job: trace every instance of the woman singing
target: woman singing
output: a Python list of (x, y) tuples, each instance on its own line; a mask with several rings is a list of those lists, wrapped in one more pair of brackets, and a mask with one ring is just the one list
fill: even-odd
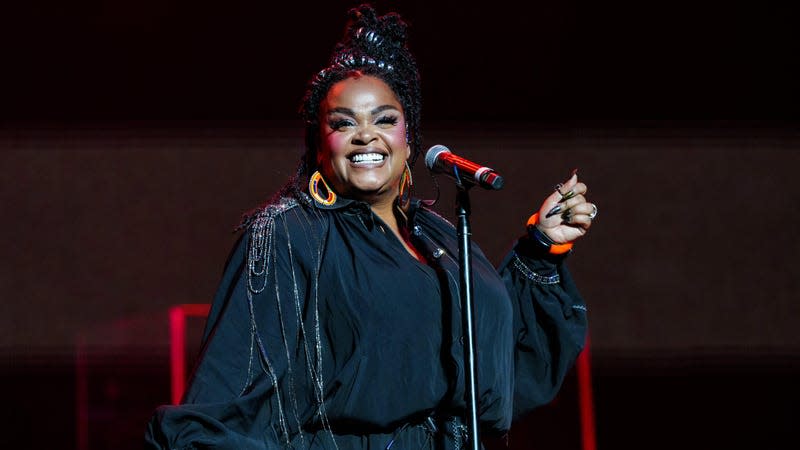
[[(306, 126), (306, 152), (294, 177), (264, 206), (245, 216), (240, 239), (230, 256), (206, 324), (202, 352), (181, 405), (159, 407), (145, 431), (147, 448), (168, 449), (447, 449), (467, 446), (466, 413), (457, 236), (453, 226), (411, 195), (411, 168), (421, 151), (419, 77), (414, 58), (406, 47), (406, 25), (396, 13), (378, 17), (371, 7), (363, 5), (350, 11), (350, 21), (327, 66), (310, 81), (301, 109)], [(588, 230), (598, 209), (584, 198), (587, 188), (574, 174), (545, 199), (527, 229), (498, 269), (494, 267), (476, 245), (471, 248), (478, 346), (479, 414), (482, 434), (506, 434), (515, 418), (552, 400), (586, 340), (586, 308), (563, 262), (571, 245)]]

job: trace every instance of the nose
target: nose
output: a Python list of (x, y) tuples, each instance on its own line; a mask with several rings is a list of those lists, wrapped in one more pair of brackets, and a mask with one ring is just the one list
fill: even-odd
[(361, 126), (353, 136), (352, 140), (352, 144), (357, 145), (366, 145), (374, 141), (377, 137), (374, 131), (369, 125)]

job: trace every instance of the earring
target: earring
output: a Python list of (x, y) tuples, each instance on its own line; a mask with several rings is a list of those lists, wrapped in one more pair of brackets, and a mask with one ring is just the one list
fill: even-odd
[[(311, 176), (309, 180), (309, 194), (319, 203), (326, 206), (331, 206), (336, 202), (337, 196), (324, 179), (321, 173), (317, 169)], [(320, 181), (326, 190), (326, 195), (324, 198), (320, 193), (319, 189)]]
[(399, 190), (397, 201), (398, 205), (402, 210), (406, 210), (410, 204), (411, 188), (413, 184), (413, 180), (411, 170), (407, 160), (405, 163), (405, 168), (400, 179)]

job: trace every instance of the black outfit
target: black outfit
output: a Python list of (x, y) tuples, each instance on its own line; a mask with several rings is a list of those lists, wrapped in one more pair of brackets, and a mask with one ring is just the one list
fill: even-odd
[[(427, 265), (411, 256), (389, 228), (364, 203), (340, 198), (333, 206), (323, 206), (304, 195), (297, 199), (283, 198), (255, 214), (230, 256), (206, 325), (203, 350), (182, 405), (160, 407), (149, 423), (146, 435), (147, 448), (273, 449), (281, 447), (348, 450), (373, 449), (457, 448), (465, 442), (460, 418), (465, 411), (457, 236), (453, 225), (416, 202), (412, 205), (407, 224), (414, 246), (424, 255)], [(514, 417), (552, 400), (584, 344), (586, 331), (586, 308), (560, 257), (550, 257), (524, 236), (497, 271), (475, 244), (472, 248), (479, 368), (479, 409), (482, 432), (500, 435), (508, 430)]]

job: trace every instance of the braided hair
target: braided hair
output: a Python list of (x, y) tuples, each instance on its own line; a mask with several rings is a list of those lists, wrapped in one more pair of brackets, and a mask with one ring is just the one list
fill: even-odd
[[(327, 66), (314, 75), (309, 82), (299, 110), (300, 115), (305, 124), (305, 152), (295, 173), (282, 188), (267, 201), (265, 205), (277, 203), (282, 197), (290, 196), (300, 201), (307, 201), (303, 193), (309, 175), (317, 170), (317, 153), (319, 148), (320, 132), (319, 114), (320, 104), (334, 84), (356, 74), (375, 76), (387, 84), (396, 96), (403, 108), (405, 119), (408, 143), (411, 149), (409, 165), (413, 166), (421, 151), (422, 138), (420, 131), (421, 97), (420, 78), (415, 59), (407, 47), (407, 25), (396, 12), (378, 16), (371, 5), (366, 3), (349, 10), (347, 24), (342, 38), (335, 46)], [(264, 205), (243, 214), (238, 230), (247, 227), (263, 209)]]
[(298, 182), (306, 175), (317, 169), (317, 153), (319, 146), (319, 105), (334, 84), (357, 73), (374, 76), (380, 79), (390, 87), (403, 107), (411, 155), (409, 163), (413, 165), (421, 151), (420, 117), (421, 109), (420, 79), (415, 59), (407, 47), (407, 25), (396, 12), (378, 16), (370, 4), (363, 4), (348, 11), (349, 18), (343, 37), (335, 46), (327, 67), (320, 71), (310, 80), (299, 111), (305, 125), (305, 138), (306, 150), (298, 170)]

